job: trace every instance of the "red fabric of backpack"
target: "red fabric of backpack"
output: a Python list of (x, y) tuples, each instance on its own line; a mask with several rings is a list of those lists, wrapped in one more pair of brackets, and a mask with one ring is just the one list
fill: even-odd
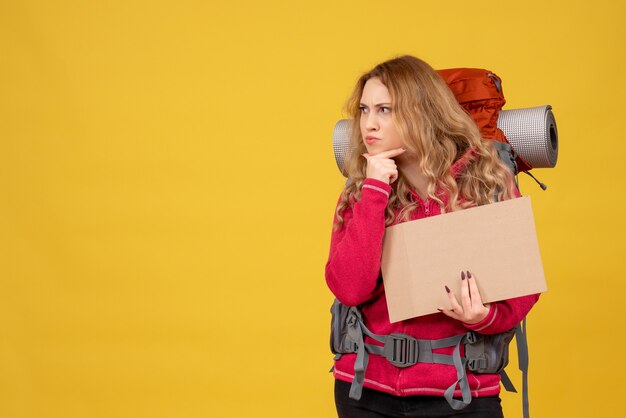
[[(501, 79), (494, 73), (485, 69), (465, 68), (456, 68), (454, 69), (445, 69), (436, 71), (446, 82), (456, 97), (458, 102), (463, 106), (477, 124), (484, 139), (509, 144), (503, 132), (497, 127), (498, 113), (506, 102), (503, 92)], [(529, 171), (532, 167), (517, 154), (515, 158), (518, 171)]]

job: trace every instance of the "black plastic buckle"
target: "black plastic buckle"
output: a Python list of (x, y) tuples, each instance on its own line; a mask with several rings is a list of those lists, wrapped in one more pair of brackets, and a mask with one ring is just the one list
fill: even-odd
[(418, 359), (418, 343), (416, 339), (406, 334), (390, 334), (385, 344), (383, 352), (384, 357), (393, 365), (401, 368), (411, 366), (417, 363)]
[(487, 360), (483, 358), (475, 358), (471, 359), (468, 359), (467, 364), (467, 366), (468, 370), (473, 371), (480, 372), (480, 371), (485, 369), (487, 365)]
[(464, 343), (472, 344), (476, 343), (478, 341), (478, 337), (477, 333), (470, 331), (466, 334)]
[(356, 353), (358, 350), (358, 343), (347, 339), (343, 341), (343, 349), (344, 349), (343, 353)]

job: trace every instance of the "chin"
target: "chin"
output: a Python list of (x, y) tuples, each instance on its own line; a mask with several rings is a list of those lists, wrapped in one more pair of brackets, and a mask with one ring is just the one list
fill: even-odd
[(369, 149), (368, 150), (368, 154), (374, 156), (372, 155), (377, 155), (379, 153), (383, 151), (377, 148), (371, 148)]

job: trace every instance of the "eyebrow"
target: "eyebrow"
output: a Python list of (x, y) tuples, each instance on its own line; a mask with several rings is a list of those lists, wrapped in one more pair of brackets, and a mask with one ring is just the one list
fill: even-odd
[[(374, 105), (374, 107), (391, 106), (391, 103), (384, 102), (382, 103), (378, 103)], [(361, 106), (367, 107), (367, 105), (363, 103), (360, 103), (360, 107)]]

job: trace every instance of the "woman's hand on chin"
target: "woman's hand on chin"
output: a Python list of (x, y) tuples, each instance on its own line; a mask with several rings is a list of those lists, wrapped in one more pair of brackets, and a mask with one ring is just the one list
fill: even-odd
[(403, 147), (386, 151), (373, 155), (366, 153), (362, 154), (363, 157), (367, 159), (366, 177), (376, 179), (391, 184), (398, 178), (398, 170), (395, 161), (392, 159), (406, 151)]

